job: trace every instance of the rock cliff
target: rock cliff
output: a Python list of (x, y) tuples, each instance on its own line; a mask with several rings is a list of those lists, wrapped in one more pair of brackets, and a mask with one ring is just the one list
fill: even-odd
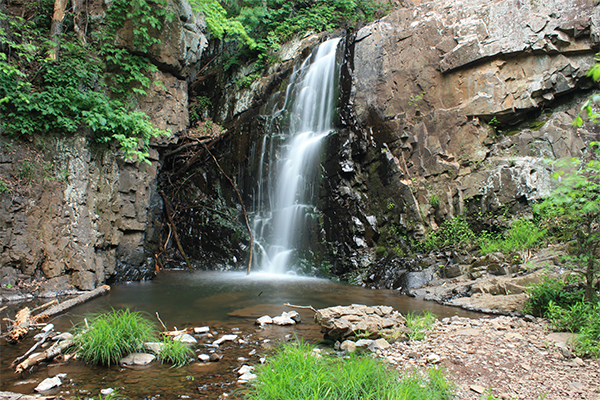
[[(50, 295), (76, 289), (89, 290), (107, 281), (138, 280), (152, 278), (156, 262), (152, 259), (159, 245), (162, 202), (157, 192), (157, 176), (162, 164), (158, 149), (176, 142), (188, 125), (188, 81), (195, 76), (197, 64), (207, 43), (204, 20), (193, 13), (187, 1), (172, 0), (166, 6), (177, 17), (167, 23), (161, 32), (151, 32), (160, 37), (161, 42), (152, 46), (145, 55), (160, 68), (151, 78), (163, 85), (151, 85), (146, 96), (137, 97), (136, 108), (147, 113), (155, 127), (171, 131), (171, 135), (154, 140), (150, 154), (151, 164), (126, 162), (117, 153), (100, 148), (84, 130), (76, 137), (39, 137), (28, 143), (1, 136), (0, 172), (7, 187), (0, 196), (0, 265), (3, 300), (11, 297), (11, 288), (19, 283), (24, 287), (35, 284), (39, 295)], [(89, 12), (93, 27), (102, 25), (109, 2), (97, 0), (90, 3)], [(116, 44), (140, 54), (133, 44), (130, 23), (118, 32)]]
[[(497, 213), (500, 209), (510, 215), (528, 211), (528, 206), (551, 190), (551, 168), (543, 159), (580, 156), (588, 141), (598, 138), (598, 127), (587, 126), (579, 130), (572, 126), (574, 116), (594, 85), (586, 75), (599, 45), (600, 9), (590, 1), (561, 2), (467, 0), (450, 2), (434, 1), (396, 10), (384, 18), (360, 29), (350, 45), (351, 59), (348, 63), (347, 102), (340, 107), (354, 108), (355, 114), (344, 121), (347, 129), (331, 140), (340, 150), (329, 150), (328, 225), (331, 231), (354, 221), (345, 231), (348, 237), (341, 253), (362, 266), (384, 255), (402, 254), (406, 238), (421, 236), (427, 231), (436, 229), (445, 219), (465, 213)], [(340, 273), (347, 272), (349, 263), (341, 262), (336, 270)]]

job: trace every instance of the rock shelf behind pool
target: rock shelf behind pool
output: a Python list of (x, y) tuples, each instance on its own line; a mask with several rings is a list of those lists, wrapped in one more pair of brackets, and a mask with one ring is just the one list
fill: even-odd
[(314, 319), (321, 327), (321, 331), (328, 337), (335, 339), (342, 339), (353, 336), (361, 335), (365, 335), (373, 339), (380, 337), (382, 333), (386, 332), (390, 333), (395, 332), (400, 333), (407, 332), (406, 320), (399, 312), (388, 306), (370, 306), (353, 304), (349, 306), (339, 306), (322, 309), (317, 310)]

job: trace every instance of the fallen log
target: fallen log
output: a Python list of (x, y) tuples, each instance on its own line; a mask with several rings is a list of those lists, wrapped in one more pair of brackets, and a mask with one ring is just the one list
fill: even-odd
[[(25, 359), (29, 357), (38, 347), (44, 343), (53, 331), (53, 328), (46, 330), (43, 335), (41, 339), (24, 354), (21, 356), (16, 358), (11, 364), (9, 368), (12, 368), (20, 363)], [(48, 325), (54, 327), (52, 326), (54, 325), (50, 324)]]
[(38, 364), (43, 361), (50, 360), (59, 355), (65, 350), (72, 345), (72, 339), (68, 339), (59, 342), (55, 344), (43, 352), (31, 356), (17, 365), (15, 369), (15, 373), (21, 373), (31, 367)]
[(84, 293), (77, 297), (66, 301), (62, 303), (52, 307), (44, 312), (37, 315), (33, 317), (36, 321), (45, 320), (55, 316), (59, 315), (76, 306), (82, 304), (86, 302), (102, 295), (108, 294), (110, 291), (110, 286), (106, 285), (103, 285), (91, 291)]
[(14, 322), (10, 328), (6, 338), (7, 342), (13, 344), (18, 342), (26, 336), (32, 323), (31, 313), (30, 308), (26, 307), (17, 312)]

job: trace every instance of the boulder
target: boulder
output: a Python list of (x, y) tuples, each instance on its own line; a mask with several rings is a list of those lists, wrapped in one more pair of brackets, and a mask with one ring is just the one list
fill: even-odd
[(374, 339), (380, 337), (382, 331), (396, 328), (405, 325), (406, 320), (402, 315), (391, 307), (387, 306), (368, 306), (354, 304), (350, 306), (339, 306), (322, 309), (317, 310), (314, 317), (315, 321), (321, 326), (321, 331), (326, 337), (343, 340), (348, 337), (361, 335), (362, 336), (367, 335)]

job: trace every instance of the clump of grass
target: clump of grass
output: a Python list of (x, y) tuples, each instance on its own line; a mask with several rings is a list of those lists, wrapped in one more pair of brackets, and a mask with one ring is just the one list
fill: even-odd
[(531, 220), (524, 218), (520, 218), (513, 221), (509, 229), (502, 235), (498, 236), (490, 235), (482, 235), (479, 241), (480, 250), (483, 255), (495, 252), (501, 252), (507, 254), (537, 248), (542, 244), (542, 240), (547, 236), (547, 230), (543, 229), (536, 225)]
[(578, 302), (584, 296), (584, 291), (573, 285), (567, 285), (563, 279), (555, 279), (549, 276), (545, 275), (538, 283), (534, 284), (527, 289), (528, 299), (524, 307), (524, 312), (532, 314), (537, 316), (546, 317), (550, 304), (564, 308), (566, 308)]
[(584, 356), (589, 355), (595, 357), (600, 357), (600, 304), (587, 302), (582, 300), (569, 306), (563, 306), (557, 305), (552, 302), (548, 305), (547, 317), (551, 320), (554, 330), (567, 331), (580, 334), (574, 340), (573, 347), (576, 354)]
[(452, 387), (441, 371), (432, 368), (425, 374), (414, 372), (401, 378), (396, 371), (390, 370), (383, 360), (354, 354), (349, 358), (341, 358), (333, 356), (317, 356), (310, 345), (301, 342), (283, 345), (265, 365), (258, 366), (256, 373), (258, 377), (251, 389), (245, 394), (245, 398), (251, 400), (262, 400), (279, 399), (294, 400), (317, 399), (323, 400), (356, 399), (366, 400), (385, 399), (401, 399), (445, 400), (452, 398)]
[(171, 339), (167, 337), (163, 337), (161, 349), (158, 354), (158, 358), (160, 359), (161, 363), (171, 363), (175, 367), (179, 368), (189, 363), (190, 359), (194, 354), (193, 350), (184, 343), (180, 341), (176, 341)]
[(422, 340), (425, 338), (426, 332), (431, 330), (436, 320), (436, 316), (428, 311), (423, 311), (419, 313), (409, 313), (405, 315), (406, 321), (406, 326), (411, 329), (412, 333), (408, 333), (409, 340)]
[(132, 312), (128, 309), (113, 311), (92, 316), (87, 323), (75, 329), (76, 333), (74, 341), (75, 349), (82, 359), (88, 362), (109, 366), (117, 362), (126, 355), (143, 349), (144, 342), (151, 340), (153, 336), (153, 328), (152, 323), (138, 312)]

